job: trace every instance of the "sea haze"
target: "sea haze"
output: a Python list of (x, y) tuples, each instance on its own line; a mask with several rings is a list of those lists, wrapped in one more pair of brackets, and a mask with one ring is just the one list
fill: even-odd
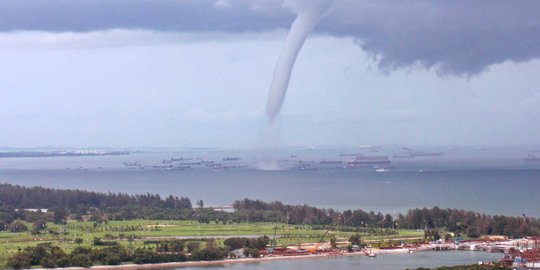
[[(540, 210), (537, 206), (540, 202), (540, 162), (528, 162), (523, 159), (531, 152), (531, 147), (515, 148), (488, 148), (480, 147), (458, 148), (421, 148), (433, 152), (444, 152), (441, 156), (408, 158), (392, 158), (393, 153), (403, 151), (399, 146), (368, 150), (327, 148), (308, 149), (304, 148), (285, 149), (277, 155), (283, 170), (273, 171), (263, 171), (255, 169), (258, 155), (250, 151), (186, 150), (134, 153), (123, 156), (36, 158), (0, 158), (0, 182), (30, 186), (40, 186), (64, 189), (80, 189), (104, 192), (143, 193), (155, 193), (165, 196), (170, 194), (189, 197), (192, 201), (202, 199), (206, 205), (227, 205), (238, 199), (248, 198), (269, 201), (277, 200), (293, 204), (308, 204), (324, 208), (373, 210), (391, 214), (404, 213), (410, 208), (435, 206), (471, 210), (492, 214), (540, 216)], [(367, 156), (388, 155), (392, 162), (388, 171), (381, 172), (371, 168), (342, 168), (351, 157), (339, 154), (362, 153)], [(299, 162), (312, 164), (302, 170), (297, 167)], [(164, 168), (170, 164), (175, 168), (187, 164), (193, 164), (181, 169)], [(344, 162), (340, 164), (323, 164), (322, 160)], [(141, 166), (125, 166), (136, 162)], [(176, 159), (171, 163), (167, 162), (172, 158)]]

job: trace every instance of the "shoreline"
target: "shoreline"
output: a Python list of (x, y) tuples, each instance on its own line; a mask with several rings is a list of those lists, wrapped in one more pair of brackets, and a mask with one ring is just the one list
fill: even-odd
[[(341, 256), (365, 256), (363, 252), (356, 252), (354, 253), (343, 253), (339, 255), (319, 254), (288, 256), (280, 256), (270, 257), (252, 258), (230, 259), (211, 261), (195, 261), (175, 262), (148, 264), (137, 264), (115, 265), (106, 265), (92, 266), (88, 268), (83, 267), (79, 267), (57, 268), (60, 269), (79, 270), (88, 269), (111, 270), (132, 270), (155, 269), (166, 269), (188, 267), (195, 267), (208, 266), (232, 264), (243, 263), (254, 263), (281, 260), (313, 259), (316, 258), (333, 258)], [(46, 270), (46, 268), (37, 268), (37, 270)]]
[[(273, 261), (288, 260), (310, 259), (329, 258), (335, 258), (343, 256), (366, 256), (364, 252), (352, 252), (350, 253), (340, 253), (336, 255), (330, 254), (315, 254), (303, 255), (283, 256), (252, 258), (230, 259), (211, 261), (196, 261), (174, 262), (147, 264), (136, 264), (114, 265), (104, 265), (92, 266), (88, 268), (80, 267), (56, 268), (58, 269), (79, 270), (89, 269), (104, 270), (137, 270), (160, 269), (171, 269), (175, 268), (198, 267), (212, 266), (245, 263), (256, 263)], [(405, 253), (401, 250), (392, 251), (376, 252), (378, 254), (401, 254)], [(46, 270), (46, 268), (37, 268), (37, 270)], [(415, 250), (415, 252), (422, 252), (425, 250)], [(459, 251), (457, 250), (446, 250), (449, 251)], [(478, 252), (476, 251), (467, 251), (470, 252)]]

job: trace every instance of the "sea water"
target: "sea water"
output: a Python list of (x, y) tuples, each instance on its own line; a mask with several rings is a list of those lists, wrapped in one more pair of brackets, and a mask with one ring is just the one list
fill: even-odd
[(183, 270), (194, 269), (216, 269), (239, 270), (249, 269), (258, 270), (283, 269), (310, 270), (321, 270), (334, 269), (347, 270), (351, 269), (382, 270), (396, 270), (410, 268), (447, 266), (476, 264), (480, 262), (485, 262), (498, 261), (502, 257), (502, 253), (492, 253), (465, 251), (430, 251), (408, 254), (382, 254), (374, 258), (363, 256), (346, 256), (334, 258), (317, 258), (307, 259), (267, 261), (256, 263), (227, 264), (214, 266), (200, 267), (178, 268)]
[[(433, 207), (466, 209), (491, 214), (540, 216), (540, 162), (524, 162), (528, 150), (498, 149), (472, 149), (447, 149), (443, 156), (408, 159), (394, 159), (388, 172), (378, 172), (372, 168), (344, 168), (349, 157), (339, 155), (346, 152), (358, 152), (357, 149), (291, 149), (283, 151), (281, 162), (283, 169), (275, 171), (263, 171), (255, 169), (256, 155), (249, 151), (223, 151), (219, 150), (146, 152), (120, 156), (33, 158), (0, 158), (0, 183), (87, 190), (104, 192), (143, 193), (155, 193), (165, 196), (170, 194), (189, 197), (192, 201), (203, 200), (206, 205), (230, 205), (236, 200), (247, 198), (268, 201), (277, 200), (292, 204), (308, 204), (320, 207), (339, 209), (362, 209), (368, 211), (379, 211), (390, 214), (405, 213), (407, 209), (419, 207)], [(173, 167), (189, 162), (213, 161), (215, 166), (208, 164), (195, 165), (183, 170), (156, 168), (152, 167), (167, 165), (163, 160), (185, 158), (190, 160), (173, 162)], [(364, 153), (364, 155), (391, 155), (394, 150)], [(300, 162), (310, 163), (310, 170), (301, 170), (294, 166)], [(123, 162), (136, 162), (142, 163), (143, 168), (125, 166)], [(342, 161), (342, 164), (322, 164), (322, 160)], [(241, 157), (234, 161), (222, 160), (228, 157)]]

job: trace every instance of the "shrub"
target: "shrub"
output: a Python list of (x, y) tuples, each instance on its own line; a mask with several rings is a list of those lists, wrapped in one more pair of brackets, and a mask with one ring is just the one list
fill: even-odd
[(475, 227), (469, 227), (468, 229), (467, 227), (466, 233), (468, 237), (473, 238), (477, 238), (481, 236), (481, 235), (477, 228)]
[(32, 264), (32, 259), (30, 255), (24, 252), (19, 252), (14, 255), (8, 259), (7, 264), (8, 268), (17, 269), (29, 268)]
[(26, 231), (28, 230), (27, 226), (23, 223), (19, 221), (15, 221), (17, 222), (14, 222), (9, 225), (8, 226), (8, 230), (11, 232), (21, 232)]

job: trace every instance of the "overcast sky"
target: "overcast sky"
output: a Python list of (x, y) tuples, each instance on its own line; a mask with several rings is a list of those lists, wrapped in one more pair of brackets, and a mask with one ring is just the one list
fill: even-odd
[[(40, 145), (71, 146), (193, 146), (248, 147), (254, 145), (265, 122), (264, 111), (274, 67), (295, 14), (279, 0), (41, 0), (2, 0), (0, 7), (0, 146), (30, 147)], [(335, 0), (302, 49), (294, 70), (280, 119), (283, 145), (435, 144), (440, 145), (477, 145), (540, 144), (540, 1), (479, 0), (449, 1), (406, 0), (386, 1)]]

